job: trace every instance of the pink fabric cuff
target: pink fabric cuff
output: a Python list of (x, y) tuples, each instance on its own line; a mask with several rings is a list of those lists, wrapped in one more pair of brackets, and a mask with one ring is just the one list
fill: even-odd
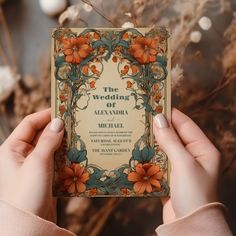
[(3, 236), (74, 236), (76, 235), (66, 230), (59, 227), (55, 224), (51, 222), (45, 220), (33, 214), (19, 209), (1, 200), (0, 201), (0, 235)]
[(233, 236), (226, 221), (224, 217), (225, 210), (225, 206), (223, 204), (216, 202), (202, 206), (190, 214), (178, 219), (171, 223), (160, 225), (156, 230), (157, 235), (160, 236), (199, 236)]

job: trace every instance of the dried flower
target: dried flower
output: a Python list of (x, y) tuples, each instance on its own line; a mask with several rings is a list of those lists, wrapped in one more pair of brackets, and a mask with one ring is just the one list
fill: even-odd
[(201, 41), (202, 35), (200, 31), (192, 31), (190, 35), (190, 41), (194, 43), (199, 43)]
[(126, 22), (120, 27), (125, 28), (133, 28), (134, 26), (135, 25), (131, 22)]
[(9, 95), (13, 92), (14, 89), (17, 81), (20, 79), (20, 75), (15, 73), (9, 66), (0, 66), (0, 102), (2, 102), (7, 99)]
[(212, 25), (212, 23), (210, 19), (211, 18), (209, 18), (205, 16), (203, 16), (203, 18), (202, 16), (198, 22), (199, 26), (204, 30), (206, 31), (210, 29)]

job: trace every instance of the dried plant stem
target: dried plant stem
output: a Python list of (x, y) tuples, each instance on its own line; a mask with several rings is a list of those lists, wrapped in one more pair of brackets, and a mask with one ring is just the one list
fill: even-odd
[(0, 57), (2, 60), (3, 64), (7, 65), (10, 64), (8, 59), (5, 53), (1, 44), (1, 41), (0, 43)]
[(105, 15), (103, 12), (94, 5), (92, 4), (90, 0), (80, 0), (86, 4), (90, 5), (96, 13), (97, 13), (103, 18), (109, 22), (115, 27), (118, 27), (113, 21), (106, 16)]
[(4, 14), (1, 4), (0, 7), (0, 21), (2, 25), (3, 29), (3, 30), (5, 33), (6, 43), (9, 51), (10, 57), (12, 64), (12, 65), (16, 67), (16, 62), (13, 50), (13, 43), (11, 35), (9, 29), (6, 19), (4, 15)]

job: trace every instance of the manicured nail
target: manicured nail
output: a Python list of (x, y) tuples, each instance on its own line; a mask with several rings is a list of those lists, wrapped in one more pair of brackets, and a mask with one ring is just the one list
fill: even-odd
[(165, 128), (169, 127), (168, 121), (167, 120), (163, 114), (162, 113), (158, 113), (160, 114), (157, 114), (154, 118), (156, 125), (160, 128)]
[(50, 130), (57, 133), (59, 133), (64, 127), (64, 123), (61, 119), (57, 118), (55, 118), (51, 121)]

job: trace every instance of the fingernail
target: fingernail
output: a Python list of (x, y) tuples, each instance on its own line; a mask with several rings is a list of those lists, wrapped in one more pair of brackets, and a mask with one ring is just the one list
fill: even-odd
[(59, 133), (64, 127), (64, 123), (61, 119), (57, 118), (55, 118), (51, 121), (50, 130), (57, 133)]
[(157, 126), (160, 128), (165, 128), (169, 127), (168, 121), (167, 120), (165, 116), (161, 113), (157, 114), (154, 118), (155, 121)]

